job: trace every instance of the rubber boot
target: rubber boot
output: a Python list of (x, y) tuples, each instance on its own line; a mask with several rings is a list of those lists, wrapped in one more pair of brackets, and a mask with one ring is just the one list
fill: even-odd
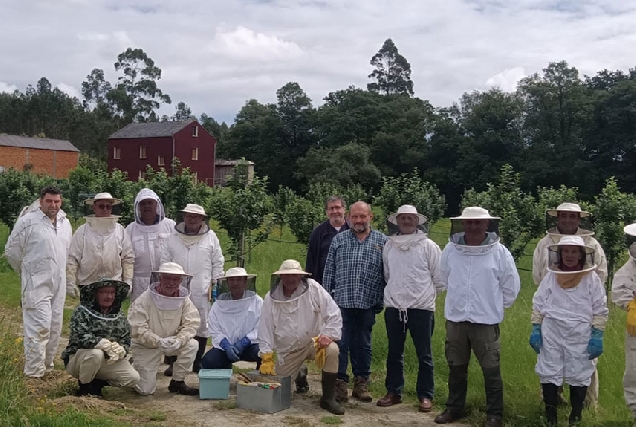
[(367, 381), (364, 377), (355, 377), (354, 382), (354, 387), (352, 393), (352, 397), (353, 397), (363, 402), (372, 402), (372, 397), (368, 390), (368, 386)]
[(199, 388), (193, 387), (188, 386), (184, 381), (171, 380), (168, 389), (172, 393), (177, 393), (183, 395), (199, 395)]
[(587, 391), (587, 386), (570, 386), (570, 401), (572, 409), (569, 418), (569, 426), (576, 426), (580, 424), (582, 417), (582, 412)]
[(208, 338), (206, 337), (196, 337), (194, 338), (198, 341), (199, 347), (196, 354), (195, 359), (193, 363), (193, 371), (194, 373), (198, 373), (201, 368), (201, 361), (203, 356), (205, 352), (206, 347)]
[(169, 365), (168, 368), (164, 371), (163, 375), (169, 377), (171, 377), (173, 374), (173, 366), (177, 359), (177, 357), (175, 356), (166, 356), (168, 360)]
[(300, 370), (295, 379), (296, 393), (307, 393), (309, 390), (309, 385), (307, 379), (308, 370), (306, 366), (302, 365)]
[(558, 386), (554, 384), (548, 383), (542, 383), (543, 399), (545, 404), (546, 422), (547, 427), (557, 427), (557, 406), (559, 402), (559, 395)]
[(78, 381), (78, 384), (79, 388), (76, 394), (78, 396), (85, 396), (92, 395), (92, 390), (93, 388), (92, 383), (87, 383), (85, 384)]
[(91, 386), (91, 393), (92, 395), (101, 397), (103, 396), (102, 391), (103, 387), (107, 386), (109, 385), (108, 381), (100, 379), (95, 378), (90, 384)]
[(338, 373), (328, 373), (322, 370), (322, 396), (320, 402), (320, 407), (335, 415), (344, 415), (345, 411), (344, 408), (335, 400), (337, 377)]

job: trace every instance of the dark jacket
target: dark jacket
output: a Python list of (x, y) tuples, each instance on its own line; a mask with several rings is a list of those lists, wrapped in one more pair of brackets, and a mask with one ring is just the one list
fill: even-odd
[[(68, 364), (69, 358), (80, 349), (92, 349), (103, 339), (119, 343), (128, 353), (130, 345), (130, 326), (125, 314), (121, 309), (121, 304), (128, 295), (129, 285), (124, 282), (113, 280), (104, 280), (80, 287), (80, 304), (73, 313), (70, 322), (70, 333), (69, 342), (61, 357), (65, 364)], [(96, 293), (98, 289), (105, 286), (116, 286), (116, 295), (109, 314), (105, 314), (100, 312), (96, 299)]]
[(332, 239), (338, 233), (349, 229), (349, 225), (346, 221), (339, 231), (334, 228), (328, 220), (315, 227), (311, 234), (306, 259), (305, 271), (311, 274), (314, 280), (321, 284), (326, 261)]

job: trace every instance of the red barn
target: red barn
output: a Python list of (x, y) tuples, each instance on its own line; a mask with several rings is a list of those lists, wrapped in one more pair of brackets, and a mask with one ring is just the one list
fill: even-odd
[(172, 158), (178, 158), (183, 167), (189, 167), (198, 180), (214, 186), (216, 139), (193, 118), (187, 121), (176, 121), (141, 123), (132, 123), (121, 129), (110, 136), (108, 142), (108, 170), (118, 169), (127, 172), (130, 180), (137, 180), (143, 176), (148, 165), (157, 170), (162, 167), (170, 174)]

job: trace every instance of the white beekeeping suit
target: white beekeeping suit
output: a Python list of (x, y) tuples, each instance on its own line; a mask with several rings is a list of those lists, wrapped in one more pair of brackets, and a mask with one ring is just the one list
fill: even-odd
[[(118, 223), (119, 216), (111, 215), (100, 217), (92, 214), (85, 217), (86, 223), (79, 227), (73, 236), (67, 263), (67, 292), (73, 296), (78, 296), (78, 286), (82, 286), (105, 279), (120, 280), (132, 285), (132, 280), (135, 256), (130, 239), (126, 233), (124, 227)], [(94, 198), (86, 201), (90, 206), (100, 202), (110, 201), (113, 205), (121, 202), (107, 193), (98, 193)]]
[(25, 364), (24, 373), (30, 377), (42, 377), (46, 370), (53, 370), (53, 360), (56, 355), (59, 338), (61, 333), (66, 290), (66, 260), (72, 234), (72, 228), (64, 212), (59, 210), (54, 224), (41, 209), (35, 209), (27, 212), (19, 218), (5, 246), (5, 254), (11, 266), (21, 276), (21, 295), (24, 329)]
[[(160, 199), (155, 192), (145, 187), (137, 194), (134, 207), (135, 217), (135, 221), (131, 223), (126, 227), (126, 231), (131, 241), (135, 256), (134, 270), (132, 282), (131, 302), (142, 294), (149, 287), (151, 272), (159, 268), (161, 260), (161, 240), (167, 239), (175, 225), (174, 221), (165, 217), (164, 207)], [(154, 200), (156, 203), (156, 219), (154, 223), (149, 225), (143, 222), (141, 216), (141, 208), (140, 203), (145, 200)]]
[(612, 301), (623, 309), (628, 311), (627, 328), (625, 336), (625, 370), (623, 379), (624, 395), (625, 400), (633, 418), (636, 420), (636, 325), (634, 322), (636, 314), (636, 224), (629, 224), (624, 229), (627, 238), (629, 253), (629, 258), (623, 266), (615, 273), (612, 284), (612, 291), (611, 295)]
[[(166, 241), (162, 245), (162, 254), (161, 263), (174, 262), (182, 266), (185, 271), (192, 275), (190, 286), (190, 298), (198, 309), (201, 319), (207, 319), (210, 306), (208, 294), (210, 285), (223, 275), (224, 259), (219, 241), (215, 233), (204, 222), (197, 234), (185, 234), (184, 222), (180, 222), (175, 227)], [(207, 324), (203, 321), (197, 331), (196, 337), (208, 337)], [(188, 213), (192, 209), (196, 210), (196, 213), (205, 216), (203, 208), (197, 205), (189, 205), (182, 212)]]

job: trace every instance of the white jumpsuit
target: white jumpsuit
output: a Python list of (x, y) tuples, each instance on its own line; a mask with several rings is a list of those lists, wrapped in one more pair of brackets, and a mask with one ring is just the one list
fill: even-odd
[(549, 271), (542, 281), (533, 298), (533, 308), (532, 323), (540, 323), (543, 342), (535, 369), (542, 383), (549, 383), (560, 386), (564, 383), (575, 386), (589, 386), (595, 369), (593, 361), (589, 359), (587, 348), (593, 326), (604, 331), (608, 316), (607, 300), (601, 280), (595, 272), (591, 271), (583, 277), (577, 286), (565, 290), (559, 286), (556, 279), (556, 273)]
[[(626, 263), (615, 273), (612, 284), (612, 301), (625, 310), (628, 303), (634, 299), (634, 292), (636, 292), (636, 260), (630, 257)], [(636, 338), (626, 333), (625, 336), (625, 370), (623, 379), (624, 397), (633, 418), (636, 418)]]
[(207, 321), (208, 333), (212, 340), (213, 347), (217, 348), (221, 348), (220, 342), (225, 338), (231, 343), (235, 343), (242, 338), (246, 337), (252, 342), (256, 342), (259, 321), (263, 304), (263, 299), (252, 291), (246, 291), (246, 295), (242, 298), (238, 300), (228, 299), (217, 299), (210, 309)]
[(99, 218), (92, 216), (86, 216), (86, 222), (77, 229), (72, 239), (67, 262), (67, 283), (70, 285), (83, 286), (104, 279), (121, 280), (131, 285), (135, 258), (130, 240), (123, 227), (117, 222), (118, 217)]
[[(210, 285), (223, 275), (224, 259), (218, 238), (212, 229), (199, 235), (186, 235), (174, 230), (171, 235), (162, 244), (162, 253), (161, 264), (168, 262), (177, 262), (187, 274), (192, 275), (190, 285), (191, 299), (197, 308), (201, 319), (207, 319), (210, 308), (208, 293)], [(205, 320), (201, 324), (196, 333), (196, 337), (208, 337), (208, 329)]]
[[(182, 382), (191, 370), (199, 344), (193, 338), (201, 323), (197, 309), (189, 298), (189, 292), (186, 288), (180, 287), (180, 297), (165, 297), (155, 291), (156, 282), (140, 295), (130, 307), (128, 313), (128, 320), (131, 326), (131, 351), (134, 358), (133, 365), (141, 377), (135, 388), (139, 394), (146, 395), (155, 393), (157, 370), (163, 356), (178, 356), (174, 365), (173, 380)], [(180, 341), (180, 347), (175, 354), (165, 354), (160, 345), (160, 338), (174, 337)]]
[[(134, 269), (132, 284), (131, 301), (133, 301), (141, 295), (148, 287), (150, 283), (151, 272), (159, 269), (161, 258), (161, 241), (167, 239), (175, 225), (174, 221), (164, 216), (164, 209), (161, 201), (154, 191), (144, 188), (137, 195), (135, 201), (135, 222), (130, 223), (125, 229), (131, 241), (135, 256)], [(148, 199), (152, 199), (157, 201), (157, 208), (158, 222), (151, 225), (146, 225), (141, 221), (138, 207), (140, 202)]]
[(5, 254), (12, 268), (20, 274), (24, 331), (25, 365), (24, 374), (31, 377), (42, 377), (46, 371), (53, 369), (53, 361), (56, 354), (62, 327), (63, 311), (66, 294), (66, 261), (72, 234), (72, 228), (62, 209), (58, 212), (55, 224), (39, 209), (27, 213), (18, 220), (5, 246)]

